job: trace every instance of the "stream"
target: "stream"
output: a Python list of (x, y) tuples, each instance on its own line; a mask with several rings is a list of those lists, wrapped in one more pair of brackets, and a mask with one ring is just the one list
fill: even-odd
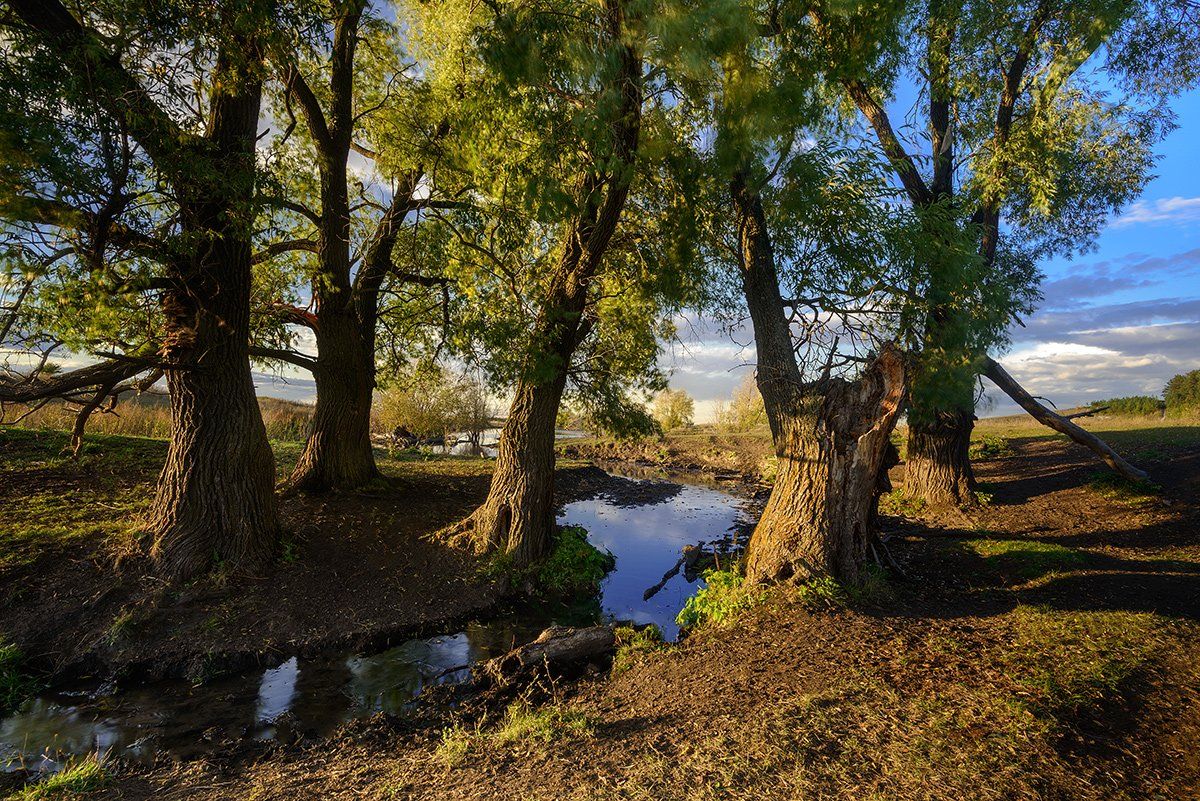
[(676, 562), (684, 545), (707, 542), (734, 549), (748, 522), (740, 500), (719, 489), (671, 479), (672, 487), (620, 470), (648, 490), (639, 501), (621, 503), (607, 496), (565, 504), (557, 520), (587, 529), (590, 542), (616, 556), (616, 568), (604, 579), (599, 597), (586, 604), (528, 607), (467, 625), (463, 630), (429, 638), (408, 640), (380, 652), (331, 654), (311, 659), (293, 657), (275, 667), (232, 676), (197, 686), (181, 679), (119, 689), (104, 685), (60, 688), (28, 700), (16, 713), (0, 721), (0, 770), (54, 771), (72, 756), (96, 752), (135, 761), (151, 761), (164, 752), (178, 759), (189, 759), (235, 740), (284, 740), (327, 735), (346, 721), (380, 712), (403, 714), (427, 685), (465, 680), (470, 672), (461, 666), (505, 653), (515, 645), (532, 640), (548, 625), (588, 625), (607, 620), (659, 625), (668, 641), (679, 635), (674, 617), (703, 582), (677, 575), (649, 600), (642, 597)]

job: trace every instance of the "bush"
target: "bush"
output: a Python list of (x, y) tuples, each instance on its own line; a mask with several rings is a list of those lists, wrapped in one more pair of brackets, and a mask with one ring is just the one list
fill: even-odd
[(765, 599), (766, 591), (762, 587), (747, 584), (740, 572), (733, 570), (709, 570), (704, 575), (706, 586), (690, 597), (677, 617), (677, 624), (686, 631), (711, 626), (722, 627), (730, 624), (740, 613)]
[(1130, 396), (1128, 397), (1116, 398), (1100, 401), (1095, 401), (1089, 404), (1090, 408), (1095, 409), (1106, 407), (1106, 413), (1117, 415), (1156, 415), (1161, 414), (1164, 404), (1162, 400), (1148, 396)]
[(536, 573), (536, 584), (540, 592), (552, 595), (563, 596), (593, 595), (598, 592), (603, 578), (615, 567), (615, 557), (609, 552), (598, 549), (588, 541), (586, 529), (578, 526), (564, 526), (558, 529), (553, 549)]
[(1200, 369), (1174, 376), (1166, 385), (1163, 392), (1166, 409), (1169, 414), (1179, 414), (1192, 413), (1200, 411)]
[(477, 438), (490, 424), (491, 413), (484, 386), (478, 381), (437, 368), (425, 370), (395, 380), (381, 393), (377, 407), (376, 421), (386, 432), (402, 429), (415, 436), (425, 438), (444, 436), (460, 431)]

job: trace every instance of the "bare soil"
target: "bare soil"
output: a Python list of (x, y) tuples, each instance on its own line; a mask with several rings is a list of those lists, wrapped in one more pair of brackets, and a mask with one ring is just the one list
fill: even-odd
[(349, 725), (329, 740), (151, 768), (117, 769), (104, 798), (213, 799), (594, 799), (841, 798), (998, 799), (1200, 799), (1200, 450), (1194, 440), (1160, 446), (1150, 472), (1163, 489), (1158, 495), (1128, 497), (1091, 484), (1096, 468), (1089, 454), (1057, 439), (1013, 442), (1011, 455), (977, 464), (991, 503), (981, 509), (934, 518), (887, 517), (890, 546), (909, 577), (884, 591), (845, 603), (782, 587), (730, 628), (701, 630), (677, 646), (651, 651), (617, 676), (597, 675), (528, 691), (536, 721), (500, 713), (508, 698), (475, 700), (448, 714), (442, 706), (406, 719), (379, 717)]

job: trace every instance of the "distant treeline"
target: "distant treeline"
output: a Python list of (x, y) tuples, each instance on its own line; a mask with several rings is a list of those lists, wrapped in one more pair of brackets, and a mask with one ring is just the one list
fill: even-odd
[(1156, 415), (1189, 416), (1200, 414), (1200, 369), (1173, 376), (1164, 388), (1162, 398), (1150, 396), (1133, 396), (1094, 401), (1088, 405), (1093, 409), (1104, 408), (1106, 413), (1117, 415)]

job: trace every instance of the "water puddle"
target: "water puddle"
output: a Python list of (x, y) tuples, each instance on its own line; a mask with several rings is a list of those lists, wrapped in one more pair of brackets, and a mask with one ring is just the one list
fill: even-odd
[(684, 484), (675, 489), (647, 485), (642, 502), (621, 504), (605, 497), (571, 503), (563, 508), (559, 521), (587, 528), (592, 543), (616, 555), (616, 568), (603, 582), (599, 598), (581, 606), (527, 609), (467, 626), (464, 630), (448, 635), (406, 641), (379, 653), (330, 655), (312, 659), (292, 658), (275, 667), (196, 686), (184, 681), (162, 682), (115, 691), (110, 687), (87, 686), (43, 694), (0, 722), (0, 770), (56, 770), (68, 756), (98, 752), (133, 760), (150, 760), (163, 751), (183, 760), (240, 739), (289, 740), (299, 736), (324, 736), (348, 720), (381, 712), (402, 714), (427, 686), (466, 679), (466, 665), (504, 653), (516, 644), (529, 641), (549, 624), (582, 625), (611, 620), (658, 624), (669, 640), (678, 636), (674, 617), (700, 584), (676, 575), (648, 600), (643, 596), (676, 562), (684, 545), (706, 542), (733, 548), (746, 520), (739, 500), (715, 488)]

